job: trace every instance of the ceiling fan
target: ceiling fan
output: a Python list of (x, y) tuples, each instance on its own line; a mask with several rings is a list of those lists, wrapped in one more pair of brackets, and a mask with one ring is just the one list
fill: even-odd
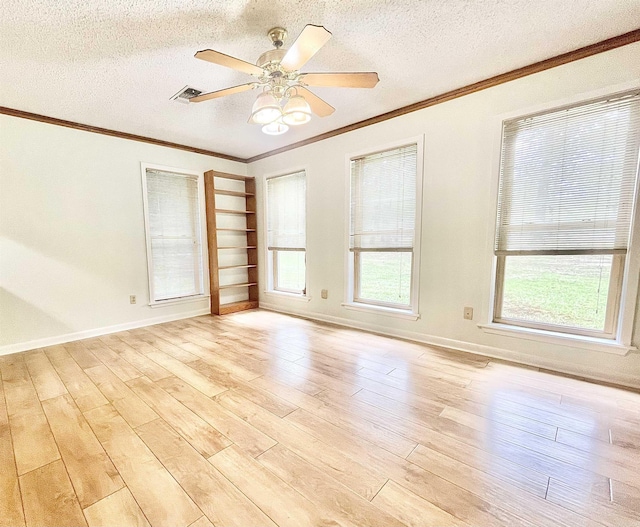
[(262, 131), (270, 135), (279, 135), (285, 133), (291, 126), (303, 124), (310, 120), (312, 112), (320, 117), (329, 116), (336, 109), (306, 88), (311, 87), (372, 88), (380, 81), (376, 72), (330, 73), (303, 73), (299, 71), (319, 50), (331, 37), (331, 33), (322, 26), (306, 25), (289, 49), (282, 48), (288, 35), (286, 29), (279, 27), (271, 29), (268, 34), (275, 48), (265, 52), (258, 59), (255, 65), (237, 58), (210, 49), (199, 51), (195, 54), (196, 58), (253, 75), (257, 79), (252, 82), (192, 97), (188, 102), (197, 103), (258, 88), (263, 89), (253, 105), (249, 123), (262, 125)]

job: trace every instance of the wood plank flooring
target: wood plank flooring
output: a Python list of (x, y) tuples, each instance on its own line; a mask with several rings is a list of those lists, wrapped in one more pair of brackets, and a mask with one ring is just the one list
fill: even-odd
[(0, 357), (0, 526), (150, 526), (154, 527), (349, 526), (357, 527), (426, 526), (511, 526), (620, 527), (640, 525), (640, 394), (532, 368), (258, 310), (217, 317), (204, 316)]

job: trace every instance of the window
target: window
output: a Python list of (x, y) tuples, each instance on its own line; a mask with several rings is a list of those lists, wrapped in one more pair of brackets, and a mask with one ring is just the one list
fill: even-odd
[(352, 276), (352, 286), (351, 299), (354, 303), (365, 304), (416, 312), (415, 278), (416, 200), (418, 185), (417, 169), (418, 159), (418, 144), (412, 144), (390, 150), (351, 159), (350, 163), (351, 197), (350, 250)]
[(292, 174), (275, 177), (267, 179), (267, 244), (269, 268), (269, 290), (302, 295), (306, 294), (306, 178), (304, 170)]
[(203, 294), (203, 262), (202, 258), (199, 191), (199, 176), (171, 172), (147, 167), (143, 167), (143, 189), (145, 196), (145, 215), (151, 304), (201, 295)]
[(569, 333), (610, 338), (616, 337), (624, 272), (633, 212), (640, 140), (640, 97), (635, 93), (505, 122), (503, 126), (503, 134), (495, 253), (497, 257), (496, 290), (494, 321), (509, 324)]

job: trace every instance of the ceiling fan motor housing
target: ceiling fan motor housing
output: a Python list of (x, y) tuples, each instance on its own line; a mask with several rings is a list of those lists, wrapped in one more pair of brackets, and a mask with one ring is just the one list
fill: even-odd
[(285, 49), (279, 48), (270, 50), (262, 54), (257, 60), (256, 65), (269, 71), (272, 71), (276, 69), (286, 54), (287, 50)]

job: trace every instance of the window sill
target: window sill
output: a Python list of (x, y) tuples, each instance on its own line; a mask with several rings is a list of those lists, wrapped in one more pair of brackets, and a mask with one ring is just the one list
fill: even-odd
[(409, 320), (416, 320), (420, 318), (420, 314), (411, 312), (411, 311), (386, 307), (371, 305), (356, 303), (342, 303), (341, 305), (346, 309), (370, 313), (374, 313)]
[(264, 291), (264, 294), (269, 297), (286, 299), (291, 300), (302, 302), (309, 302), (311, 299), (311, 297), (306, 295), (276, 291)]
[(166, 300), (162, 301), (150, 302), (149, 305), (152, 308), (158, 308), (166, 306), (195, 302), (209, 299), (211, 295), (195, 295), (193, 296)]
[(630, 351), (637, 350), (634, 346), (621, 344), (619, 341), (609, 339), (560, 333), (551, 331), (507, 325), (508, 324), (490, 323), (488, 324), (479, 324), (477, 326), (487, 333), (542, 342), (592, 351), (609, 353), (617, 355), (624, 356)]

